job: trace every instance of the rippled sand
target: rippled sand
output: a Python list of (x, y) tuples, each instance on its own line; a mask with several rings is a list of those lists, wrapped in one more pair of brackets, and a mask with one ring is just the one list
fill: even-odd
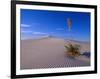
[(85, 56), (81, 56), (77, 58), (71, 58), (66, 56), (64, 52), (66, 51), (65, 47), (63, 47), (69, 43), (75, 44), (79, 44), (81, 47), (81, 53), (88, 52), (90, 52), (90, 44), (88, 43), (81, 42), (69, 40), (65, 40), (56, 38), (43, 38), (45, 39), (31, 40), (21, 40), (21, 52), (20, 56), (21, 54), (20, 60), (21, 58), (20, 62), (21, 60), (21, 69), (31, 69), (46, 68), (52, 68), (67, 67), (75, 67), (90, 66), (90, 58)]

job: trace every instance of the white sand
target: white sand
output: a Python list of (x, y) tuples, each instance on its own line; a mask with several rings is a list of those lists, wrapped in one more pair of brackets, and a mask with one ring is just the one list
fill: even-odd
[[(64, 51), (66, 51), (65, 47), (63, 46), (66, 45), (69, 43), (69, 40), (66, 41), (62, 39), (54, 38), (43, 38), (45, 39), (31, 40), (22, 40), (21, 43), (21, 69), (29, 69), (44, 68), (51, 68), (66, 67), (73, 67), (84, 66), (88, 66), (90, 65), (90, 61), (89, 58), (85, 57), (74, 58), (70, 58), (65, 55)], [(89, 51), (90, 49), (89, 50), (90, 46), (89, 48), (90, 45), (89, 44), (79, 43), (74, 41), (70, 41), (70, 43), (74, 44), (76, 43), (80, 45), (81, 45), (81, 52)]]

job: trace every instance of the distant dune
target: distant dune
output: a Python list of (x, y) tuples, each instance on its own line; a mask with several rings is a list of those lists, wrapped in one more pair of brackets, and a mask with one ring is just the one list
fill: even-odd
[(21, 60), (20, 59), (21, 63), (21, 69), (30, 69), (45, 68), (52, 68), (67, 67), (73, 67), (88, 66), (90, 65), (90, 58), (85, 56), (80, 57), (76, 58), (70, 58), (64, 55), (66, 54), (64, 52), (67, 50), (63, 47), (66, 45), (68, 45), (68, 43), (77, 44), (79, 44), (81, 47), (81, 53), (83, 54), (85, 52), (90, 52), (90, 44), (88, 43), (84, 43), (76, 41), (71, 40), (57, 39), (59, 38), (50, 37), (46, 37), (48, 38), (44, 38), (35, 40), (30, 39), (32, 40), (27, 39), (29, 40), (21, 40), (21, 58), (20, 56)]

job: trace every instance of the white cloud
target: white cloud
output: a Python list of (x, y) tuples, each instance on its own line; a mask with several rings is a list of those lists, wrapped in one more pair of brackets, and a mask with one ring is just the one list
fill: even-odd
[(56, 30), (60, 30), (58, 31), (64, 30), (64, 28), (56, 28)]
[(21, 33), (32, 33), (32, 31), (27, 31), (23, 30), (25, 31), (21, 31)]
[(21, 27), (30, 27), (30, 25), (26, 24), (21, 24)]
[(34, 32), (31, 34), (37, 34), (44, 35), (48, 33), (38, 32)]
[(35, 31), (34, 33), (32, 30), (22, 30), (21, 33), (29, 33), (37, 35), (47, 35), (47, 33)]

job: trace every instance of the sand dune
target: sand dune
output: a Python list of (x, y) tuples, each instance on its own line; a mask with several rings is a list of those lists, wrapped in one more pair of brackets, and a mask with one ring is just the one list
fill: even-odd
[(70, 43), (77, 44), (81, 45), (81, 51), (82, 53), (88, 51), (89, 53), (90, 49), (90, 45), (87, 43), (76, 42), (74, 41), (66, 40), (50, 37), (52, 38), (47, 38), (35, 40), (30, 39), (32, 40), (27, 39), (29, 40), (21, 40), (21, 69), (30, 69), (45, 68), (52, 68), (67, 67), (75, 67), (84, 66), (88, 66), (90, 65), (90, 61), (89, 58), (88, 58), (84, 56), (77, 58), (70, 58), (64, 55), (66, 54), (64, 52), (67, 50), (63, 47), (66, 45), (70, 42)]

